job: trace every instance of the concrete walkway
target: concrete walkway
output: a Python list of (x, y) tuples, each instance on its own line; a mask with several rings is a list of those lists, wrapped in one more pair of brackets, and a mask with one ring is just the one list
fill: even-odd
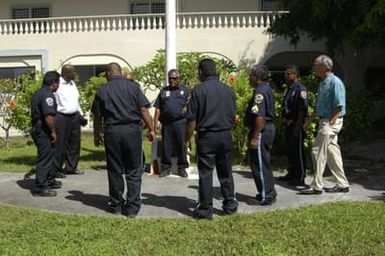
[[(51, 198), (34, 197), (30, 191), (34, 184), (34, 175), (28, 180), (24, 180), (24, 173), (0, 173), (0, 204), (5, 204), (43, 209), (55, 212), (113, 216), (107, 212), (108, 190), (106, 170), (86, 170), (84, 175), (72, 175), (62, 180), (63, 186), (58, 192), (58, 196)], [(240, 203), (238, 212), (245, 213), (282, 209), (346, 200), (361, 201), (380, 200), (385, 201), (385, 176), (383, 172), (375, 175), (362, 173), (360, 168), (357, 172), (352, 171), (349, 177), (351, 184), (351, 191), (347, 193), (312, 195), (299, 195), (295, 188), (285, 186), (277, 183), (276, 188), (278, 193), (277, 202), (272, 206), (250, 206), (246, 204), (247, 200), (256, 195), (256, 189), (250, 171), (242, 167), (234, 167), (234, 174), (237, 198)], [(142, 196), (143, 200), (142, 207), (138, 217), (163, 217), (167, 218), (191, 216), (197, 200), (198, 181), (195, 176), (190, 179), (185, 179), (175, 176), (161, 178), (144, 173), (143, 178)], [(214, 200), (215, 215), (221, 215), (221, 194), (216, 175), (214, 173), (214, 185), (215, 189)], [(334, 186), (332, 182), (328, 180), (325, 186)], [(307, 179), (307, 183), (311, 182), (311, 177)], [(276, 172), (275, 176), (283, 175)]]

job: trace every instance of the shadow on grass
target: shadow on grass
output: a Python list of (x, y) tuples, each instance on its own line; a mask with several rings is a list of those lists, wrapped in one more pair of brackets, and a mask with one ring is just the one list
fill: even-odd
[(196, 204), (195, 200), (190, 199), (186, 197), (176, 196), (159, 196), (154, 194), (146, 193), (142, 193), (142, 203), (146, 205), (150, 205), (158, 207), (167, 208), (181, 213), (187, 216), (192, 216), (193, 214), (192, 210), (189, 209), (191, 208), (195, 208)]
[(80, 202), (85, 205), (103, 210), (107, 212), (108, 212), (108, 205), (107, 205), (109, 198), (108, 196), (98, 194), (94, 194), (84, 193), (83, 191), (75, 190), (71, 190), (67, 192), (71, 195), (69, 195), (65, 197), (66, 199)]
[(6, 159), (1, 160), (1, 162), (7, 163), (11, 163), (17, 165), (27, 165), (34, 166), (36, 163), (36, 156), (11, 156), (13, 157), (9, 157)]
[(104, 161), (105, 159), (105, 155), (104, 151), (98, 150), (93, 150), (86, 148), (82, 147), (81, 161)]

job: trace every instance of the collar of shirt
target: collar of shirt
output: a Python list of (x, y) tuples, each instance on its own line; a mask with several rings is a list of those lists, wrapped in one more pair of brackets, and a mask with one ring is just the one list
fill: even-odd
[(68, 81), (67, 81), (62, 77), (60, 77), (60, 81), (61, 79), (60, 83), (62, 84), (66, 84), (71, 86), (74, 85), (73, 81), (72, 80)]
[(173, 86), (169, 85), (168, 88), (170, 90), (177, 90), (181, 89), (180, 84)]
[(331, 73), (332, 74), (323, 79), (321, 83), (322, 85), (327, 83), (330, 82), (331, 78), (332, 79), (334, 75), (335, 74)]
[(218, 80), (218, 76), (209, 76), (205, 78), (202, 82), (210, 80)]
[(121, 76), (117, 75), (116, 76), (112, 76), (110, 79), (110, 81), (115, 80), (124, 80), (129, 81), (127, 80)]

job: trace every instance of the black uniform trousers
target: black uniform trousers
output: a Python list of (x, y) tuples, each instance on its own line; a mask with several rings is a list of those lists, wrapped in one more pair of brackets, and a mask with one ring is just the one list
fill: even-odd
[(222, 208), (228, 213), (236, 212), (239, 203), (236, 200), (234, 188), (234, 181), (232, 171), (232, 161), (233, 151), (232, 134), (231, 130), (224, 130), (226, 131), (208, 132), (198, 132), (197, 147), (198, 162), (199, 182), (199, 201), (195, 211), (201, 216), (207, 217), (213, 215), (213, 170), (215, 165), (221, 188), (221, 192), (224, 198), (222, 204)]
[[(188, 164), (185, 147), (184, 142), (185, 144), (186, 130), (186, 119), (182, 119), (168, 124), (162, 124), (162, 134), (163, 148), (161, 162), (162, 166), (162, 170), (170, 169), (172, 165), (171, 159), (173, 150), (177, 151), (177, 158), (178, 158), (177, 162), (178, 168), (187, 168), (189, 164)], [(176, 146), (176, 149), (172, 148)]]
[(79, 113), (77, 111), (76, 113), (67, 115), (68, 114), (57, 113), (55, 120), (55, 125), (57, 134), (57, 138), (55, 152), (55, 166), (58, 171), (62, 171), (63, 163), (65, 163), (65, 172), (74, 172), (77, 168), (79, 160), (80, 150), (80, 139), (81, 133)]
[(264, 129), (260, 134), (258, 140), (258, 145), (257, 149), (250, 149), (249, 153), (250, 155), (250, 164), (253, 176), (257, 189), (262, 201), (267, 200), (273, 200), (277, 195), (274, 185), (274, 177), (270, 165), (270, 153), (274, 139), (275, 135), (275, 125), (266, 123)]
[[(118, 205), (126, 207), (127, 214), (137, 214), (141, 205), (141, 186), (143, 170), (142, 165), (142, 131), (139, 123), (131, 123), (133, 124), (109, 125), (105, 127), (104, 134), (109, 186), (110, 205), (114, 206), (118, 206)], [(123, 195), (124, 191), (124, 176), (127, 184), (127, 192), (126, 196)]]
[(33, 127), (31, 134), (34, 142), (37, 147), (37, 155), (36, 176), (35, 183), (37, 188), (43, 190), (47, 188), (49, 182), (55, 178), (56, 174), (56, 170), (53, 164), (54, 162), (55, 150), (54, 145), (56, 144), (51, 143), (51, 138), (47, 131), (44, 131), (39, 124), (38, 124)]
[(288, 161), (289, 163), (288, 174), (293, 181), (303, 182), (306, 176), (306, 161), (304, 149), (304, 139), (305, 133), (302, 128), (298, 136), (294, 136), (294, 131), (295, 125), (292, 123), (285, 127), (285, 138), (287, 153)]

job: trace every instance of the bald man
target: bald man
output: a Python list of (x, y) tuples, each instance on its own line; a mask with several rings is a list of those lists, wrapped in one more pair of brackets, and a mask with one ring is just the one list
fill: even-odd
[[(92, 112), (94, 115), (94, 142), (96, 146), (100, 145), (102, 140), (101, 136), (102, 124), (104, 125), (104, 141), (107, 163), (110, 199), (108, 203), (108, 207), (109, 211), (115, 214), (122, 214), (128, 217), (135, 217), (139, 212), (141, 205), (141, 177), (143, 173), (142, 162), (142, 135), (141, 118), (148, 129), (147, 137), (152, 143), (155, 138), (155, 133), (151, 117), (148, 110), (150, 103), (141, 90), (138, 83), (126, 79), (122, 76), (121, 67), (116, 63), (110, 63), (107, 67), (106, 71), (108, 83), (98, 89), (92, 108)], [(124, 177), (125, 177), (127, 188), (127, 194), (123, 196), (124, 190)]]
[(55, 94), (57, 105), (57, 115), (55, 119), (56, 132), (58, 136), (55, 148), (55, 166), (58, 178), (65, 178), (66, 174), (84, 174), (84, 172), (77, 169), (80, 153), (80, 148), (81, 124), (84, 119), (82, 111), (79, 102), (79, 92), (74, 81), (76, 74), (74, 66), (67, 64), (62, 67), (59, 88)]

